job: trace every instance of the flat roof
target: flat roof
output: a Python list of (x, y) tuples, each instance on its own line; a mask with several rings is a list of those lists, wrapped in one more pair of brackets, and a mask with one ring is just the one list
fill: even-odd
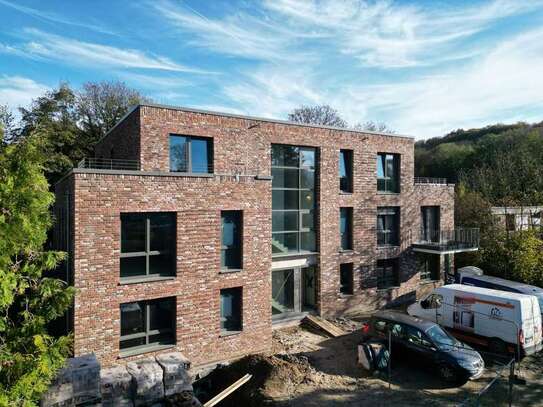
[(123, 120), (139, 107), (148, 107), (160, 109), (165, 109), (188, 112), (233, 118), (257, 121), (287, 125), (325, 129), (339, 131), (344, 131), (362, 134), (366, 134), (391, 137), (414, 139), (413, 136), (390, 133), (365, 130), (360, 130), (349, 128), (343, 128), (335, 126), (330, 126), (314, 124), (293, 122), (292, 121), (252, 116), (236, 114), (207, 110), (193, 108), (151, 103), (141, 103), (130, 108), (128, 111), (98, 142), (109, 135)]

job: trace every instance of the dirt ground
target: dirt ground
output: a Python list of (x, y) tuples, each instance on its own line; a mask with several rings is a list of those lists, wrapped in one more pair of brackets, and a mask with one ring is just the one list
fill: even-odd
[[(217, 389), (225, 388), (246, 373), (252, 373), (254, 378), (220, 406), (258, 405), (289, 406), (449, 406), (458, 405), (479, 392), (493, 379), (500, 368), (498, 364), (488, 361), (485, 374), (480, 378), (458, 387), (444, 383), (436, 377), (434, 372), (420, 367), (407, 366), (405, 362), (392, 360), (392, 377), (390, 385), (386, 375), (380, 374), (370, 375), (356, 364), (356, 349), (362, 338), (360, 327), (361, 323), (353, 320), (340, 319), (334, 321), (348, 333), (338, 338), (329, 338), (325, 334), (307, 327), (286, 328), (274, 331), (272, 355), (253, 355), (215, 371), (201, 383), (196, 385), (203, 401), (217, 393)], [(527, 383), (523, 385), (515, 384), (514, 389), (514, 406), (543, 406), (543, 356), (526, 358), (521, 365), (520, 375)], [(480, 401), (482, 406), (495, 406), (507, 405), (508, 372), (504, 372), (503, 379), (498, 380)], [(210, 395), (205, 394), (206, 385)]]

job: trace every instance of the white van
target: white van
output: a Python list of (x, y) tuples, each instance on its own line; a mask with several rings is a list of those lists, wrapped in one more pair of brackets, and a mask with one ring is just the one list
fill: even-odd
[(455, 277), (457, 283), (465, 285), (481, 287), (491, 289), (536, 296), (543, 314), (543, 288), (514, 281), (504, 279), (483, 274), (481, 269), (470, 266), (459, 268)]
[(516, 353), (520, 358), (538, 352), (542, 347), (541, 316), (538, 300), (534, 296), (456, 284), (451, 284), (434, 289), (433, 292), (420, 301), (408, 307), (407, 311), (410, 315), (434, 321), (443, 326), (452, 334), (462, 341), (469, 342), (488, 347), (492, 353)]

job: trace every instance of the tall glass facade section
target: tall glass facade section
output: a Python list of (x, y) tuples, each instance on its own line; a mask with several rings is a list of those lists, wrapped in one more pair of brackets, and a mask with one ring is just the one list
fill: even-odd
[(316, 148), (283, 145), (272, 145), (272, 253), (276, 255), (303, 252), (316, 252), (315, 220), (316, 198), (315, 194), (316, 174)]

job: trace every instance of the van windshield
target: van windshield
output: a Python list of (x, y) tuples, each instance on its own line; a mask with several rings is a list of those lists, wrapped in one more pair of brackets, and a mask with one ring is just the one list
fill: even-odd
[(536, 294), (536, 296), (538, 300), (540, 308), (541, 313), (543, 313), (543, 293), (540, 293)]
[(425, 332), (428, 336), (434, 343), (438, 348), (442, 349), (446, 349), (450, 347), (457, 346), (461, 345), (461, 343), (442, 329), (442, 328), (437, 325), (434, 325)]

